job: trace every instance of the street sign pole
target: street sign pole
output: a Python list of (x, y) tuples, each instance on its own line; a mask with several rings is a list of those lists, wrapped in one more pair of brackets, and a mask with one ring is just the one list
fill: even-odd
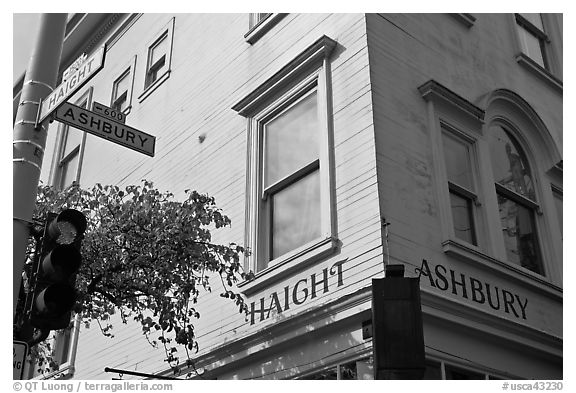
[(67, 14), (48, 13), (42, 14), (35, 46), (32, 53), (24, 79), (20, 101), (17, 112), (13, 132), (13, 316), (15, 315), (25, 258), (30, 222), (32, 220), (47, 134), (47, 125), (39, 124), (36, 130), (36, 122), (39, 105), (43, 98), (50, 94), (57, 81), (58, 72), (63, 45)]

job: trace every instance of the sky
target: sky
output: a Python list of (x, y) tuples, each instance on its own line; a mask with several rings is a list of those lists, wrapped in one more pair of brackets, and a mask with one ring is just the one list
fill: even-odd
[(13, 13), (13, 82), (15, 82), (23, 73), (27, 66), (36, 37), (40, 15), (39, 13)]

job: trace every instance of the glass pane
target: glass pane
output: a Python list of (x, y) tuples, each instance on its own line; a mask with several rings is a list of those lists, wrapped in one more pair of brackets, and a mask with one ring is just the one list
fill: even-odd
[(265, 188), (272, 184), (312, 162), (319, 157), (319, 140), (317, 108), (317, 96), (315, 92), (310, 95), (264, 126), (265, 142)]
[(472, 202), (468, 199), (451, 192), (450, 197), (451, 208), (454, 228), (455, 236), (460, 239), (472, 244), (476, 245), (475, 231), (474, 230), (472, 215)]
[(116, 101), (118, 97), (120, 97), (123, 93), (128, 91), (129, 87), (129, 72), (126, 72), (125, 74), (118, 79), (115, 83), (114, 94), (113, 101)]
[(79, 153), (75, 153), (69, 160), (62, 164), (61, 169), (61, 177), (60, 188), (63, 189), (67, 187), (73, 183), (76, 179), (77, 171), (79, 160)]
[(311, 375), (301, 378), (303, 380), (337, 380), (337, 372), (336, 367), (333, 367), (326, 370), (321, 371), (312, 375)]
[(151, 66), (157, 62), (161, 57), (167, 53), (167, 44), (168, 42), (167, 35), (164, 35), (150, 50), (150, 63), (149, 61), (150, 66)]
[(544, 68), (545, 68), (544, 60), (542, 52), (541, 42), (540, 39), (532, 34), (527, 30), (521, 26), (518, 26), (519, 30), (520, 40), (522, 48), (522, 52), (532, 59), (539, 65)]
[(497, 195), (498, 199), (500, 217), (508, 261), (514, 264), (522, 266), (536, 273), (542, 273), (533, 211), (501, 195)]
[(83, 135), (83, 131), (80, 130), (73, 127), (68, 127), (66, 139), (65, 140), (61, 158), (64, 158), (80, 145)]
[(320, 182), (319, 171), (315, 171), (271, 196), (272, 202), (272, 242), (271, 260), (280, 256), (319, 237), (320, 233)]
[(494, 178), (496, 182), (505, 187), (534, 201), (535, 197), (534, 187), (529, 166), (524, 153), (515, 140), (500, 126), (493, 126), (490, 130), (490, 149), (492, 161), (492, 166)]
[(345, 364), (339, 365), (340, 369), (340, 378), (338, 379), (345, 380), (356, 380), (358, 379), (357, 372), (357, 368), (356, 361), (355, 361)]
[(445, 365), (446, 375), (446, 380), (482, 380), (486, 377), (482, 374), (463, 369), (458, 368), (453, 366)]
[(445, 164), (448, 177), (448, 180), (470, 190), (473, 190), (472, 181), (472, 174), (470, 164), (469, 153), (468, 146), (452, 137), (443, 134), (443, 144), (445, 159)]
[(541, 31), (544, 31), (541, 15), (540, 13), (520, 13), (523, 17), (531, 23)]

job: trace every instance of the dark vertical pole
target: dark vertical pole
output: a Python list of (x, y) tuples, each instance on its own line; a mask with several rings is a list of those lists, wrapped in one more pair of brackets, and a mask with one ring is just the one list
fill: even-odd
[(40, 175), (47, 133), (48, 124), (42, 124), (35, 130), (35, 123), (40, 101), (53, 91), (57, 79), (64, 38), (67, 14), (51, 14), (42, 14), (40, 21), (40, 26), (34, 47), (25, 76), (13, 131), (13, 317), (15, 313), (25, 260), (26, 247), (29, 234), (29, 223), (32, 218)]
[(421, 379), (425, 370), (425, 357), (423, 333), (423, 324), (421, 308), (419, 278), (404, 278), (404, 265), (386, 265), (386, 278), (372, 279), (372, 302), (374, 373), (374, 379)]

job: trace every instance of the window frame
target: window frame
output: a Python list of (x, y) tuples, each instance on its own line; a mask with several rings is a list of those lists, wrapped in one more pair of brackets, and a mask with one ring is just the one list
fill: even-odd
[[(112, 89), (110, 103), (110, 108), (115, 108), (120, 97), (117, 96), (118, 90), (118, 82), (123, 79), (124, 75), (128, 74), (128, 86), (126, 92), (126, 107), (121, 112), (126, 115), (130, 113), (132, 108), (132, 98), (136, 65), (137, 56), (135, 54), (128, 67), (124, 67), (124, 71), (115, 79), (112, 85)], [(123, 93), (121, 96), (125, 94)]]
[[(36, 365), (32, 358), (32, 362), (28, 361), (26, 363), (25, 375), (28, 375), (28, 379), (38, 380), (57, 379), (67, 379), (72, 378), (75, 372), (75, 363), (78, 343), (78, 339), (80, 334), (81, 318), (79, 314), (75, 314), (70, 327), (52, 332), (48, 339), (50, 341), (56, 356), (60, 358), (61, 362), (57, 370), (44, 374), (37, 374)], [(65, 354), (65, 349), (67, 349)]]
[[(490, 177), (494, 186), (494, 191), (496, 195), (496, 199), (501, 196), (514, 203), (530, 211), (532, 224), (535, 236), (536, 250), (540, 271), (535, 271), (523, 266), (510, 261), (507, 256), (504, 235), (501, 236), (504, 254), (500, 256), (507, 264), (516, 268), (520, 268), (545, 278), (551, 276), (545, 260), (545, 254), (542, 248), (543, 239), (541, 235), (542, 229), (542, 223), (539, 223), (538, 216), (542, 216), (542, 211), (539, 203), (538, 203), (540, 191), (540, 182), (534, 165), (534, 161), (528, 153), (529, 151), (523, 142), (520, 132), (510, 123), (502, 119), (497, 119), (489, 123), (487, 128), (487, 132), (491, 132), (492, 127), (500, 127), (511, 139), (516, 148), (522, 149), (522, 156), (529, 166), (535, 195), (535, 201), (529, 198), (504, 186), (494, 179), (493, 171), (485, 175)], [(499, 209), (495, 209), (500, 221)]]
[(247, 33), (244, 35), (245, 41), (251, 45), (255, 43), (278, 23), (282, 19), (289, 14), (285, 13), (269, 13), (264, 17), (256, 20), (254, 24), (255, 15), (259, 15), (264, 13), (249, 13), (248, 16), (249, 20), (248, 24), (249, 28)]
[[(175, 17), (172, 17), (168, 23), (156, 34), (155, 34), (153, 39), (148, 42), (147, 46), (146, 64), (144, 78), (144, 84), (143, 91), (138, 98), (139, 102), (141, 102), (151, 94), (155, 90), (168, 79), (172, 71), (173, 36), (174, 32)], [(152, 54), (153, 49), (165, 39), (167, 40), (166, 53), (158, 60), (153, 64), (151, 64)], [(150, 71), (165, 66), (166, 66), (165, 71), (158, 75), (156, 75), (154, 80), (150, 80)], [(164, 59), (164, 63), (160, 66), (157, 65), (162, 58)]]
[[(482, 206), (478, 192), (479, 185), (477, 152), (475, 147), (476, 139), (468, 135), (450, 124), (445, 119), (440, 119), (442, 154), (447, 185), (449, 195), (453, 194), (464, 199), (468, 202), (468, 216), (470, 220), (473, 241), (469, 242), (457, 236), (454, 226), (454, 216), (450, 205), (449, 211), (452, 223), (452, 230), (449, 236), (456, 240), (464, 242), (475, 247), (479, 247), (479, 237), (480, 235), (478, 226), (481, 221), (479, 209)], [(471, 182), (473, 189), (469, 189), (450, 180), (446, 166), (446, 153), (444, 150), (444, 137), (450, 138), (463, 145), (467, 148), (467, 159), (472, 177)]]
[[(496, 89), (481, 100), (487, 112), (433, 80), (429, 80), (417, 88), (426, 103), (431, 144), (434, 188), (437, 201), (442, 251), (446, 255), (464, 262), (476, 264), (503, 276), (555, 296), (562, 290), (562, 244), (560, 233), (556, 228), (555, 209), (552, 193), (548, 185), (552, 183), (562, 187), (561, 165), (562, 155), (557, 143), (539, 116), (524, 99), (508, 89)], [(501, 224), (494, 178), (492, 171), (487, 133), (490, 126), (496, 123), (504, 125), (518, 141), (528, 160), (533, 178), (536, 202), (541, 208), (535, 216), (542, 267), (545, 275), (539, 274), (508, 261), (503, 237), (500, 230)], [(474, 139), (477, 158), (478, 188), (480, 221), (477, 225), (479, 236), (479, 246), (475, 247), (453, 237), (451, 232), (452, 222), (449, 210), (449, 196), (440, 139), (440, 125), (442, 120)]]
[[(521, 14), (516, 13), (512, 15), (514, 26), (514, 35), (516, 50), (515, 60), (520, 65), (531, 73), (548, 83), (559, 91), (563, 91), (562, 72), (562, 59), (558, 52), (562, 50), (558, 48), (558, 43), (554, 43), (551, 38), (551, 34), (547, 31), (551, 16), (547, 14), (540, 14), (541, 19), (544, 31), (536, 26)], [(544, 66), (540, 65), (537, 61), (525, 53), (521, 29), (539, 40), (541, 55), (543, 59)], [(560, 40), (557, 35), (552, 34), (554, 40)]]
[[(249, 294), (277, 280), (281, 275), (291, 273), (302, 269), (334, 251), (337, 245), (336, 233), (333, 144), (332, 127), (330, 72), (329, 56), (337, 43), (324, 35), (232, 108), (247, 119), (247, 182), (245, 243), (251, 251), (245, 260), (246, 270), (256, 271), (254, 280), (238, 283), (244, 293)], [(263, 124), (312, 90), (316, 90), (319, 116), (320, 147), (319, 154), (320, 165), (321, 236), (271, 261), (266, 268), (257, 271), (258, 261), (268, 257), (262, 245), (261, 234), (264, 218), (262, 201), (263, 193)]]
[[(65, 154), (66, 146), (71, 126), (60, 124), (58, 132), (56, 151), (58, 153), (54, 155), (54, 163), (52, 167), (52, 171), (50, 184), (61, 190), (71, 185), (63, 185), (64, 177), (69, 169), (69, 164), (74, 158), (78, 157), (78, 163), (75, 169), (74, 179), (72, 184), (79, 184), (86, 141), (87, 133), (81, 130), (75, 129), (82, 134), (80, 141), (72, 150)], [(75, 101), (75, 105), (89, 109), (92, 103), (93, 87), (91, 87)]]

